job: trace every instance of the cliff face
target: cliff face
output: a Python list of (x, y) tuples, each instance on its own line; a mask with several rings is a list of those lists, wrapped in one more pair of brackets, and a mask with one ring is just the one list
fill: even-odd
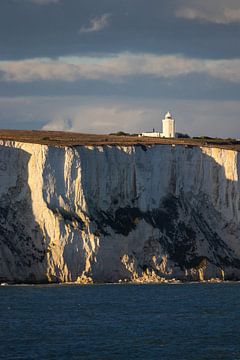
[(173, 278), (190, 280), (207, 279), (214, 277), (229, 279), (240, 279), (240, 198), (240, 157), (237, 151), (219, 149), (165, 145), (120, 147), (116, 146), (59, 148), (42, 145), (20, 143), (7, 141), (0, 144), (0, 282), (55, 282), (76, 281), (80, 282), (95, 281), (143, 280), (147, 281)]

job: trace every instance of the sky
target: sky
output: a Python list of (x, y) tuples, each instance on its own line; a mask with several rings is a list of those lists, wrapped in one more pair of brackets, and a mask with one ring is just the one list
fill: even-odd
[(124, 131), (134, 133), (161, 129), (161, 120), (169, 109), (175, 118), (177, 131), (194, 136), (233, 137), (240, 139), (240, 0), (0, 0), (0, 128), (60, 130), (94, 133), (108, 133), (118, 131)]

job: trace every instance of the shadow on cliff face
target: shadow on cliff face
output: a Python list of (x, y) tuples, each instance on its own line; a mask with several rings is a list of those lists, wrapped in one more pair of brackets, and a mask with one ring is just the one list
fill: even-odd
[(46, 273), (46, 243), (42, 232), (38, 224), (36, 223), (32, 209), (31, 191), (28, 185), (28, 163), (30, 158), (30, 154), (23, 150), (12, 147), (0, 146), (0, 247), (0, 282), (27, 283), (39, 283), (47, 282)]
[[(112, 242), (120, 241), (123, 236), (131, 242), (134, 237), (134, 231), (139, 238), (137, 231), (139, 224), (143, 221), (153, 229), (158, 230), (158, 236), (154, 238), (160, 245), (167, 257), (179, 268), (183, 279), (187, 271), (203, 269), (209, 264), (225, 273), (225, 279), (240, 279), (240, 260), (239, 221), (233, 218), (227, 220), (217, 207), (217, 201), (225, 201), (226, 210), (235, 203), (235, 211), (239, 212), (239, 188), (237, 183), (226, 178), (223, 167), (199, 148), (185, 147), (184, 161), (188, 161), (190, 165), (200, 166), (191, 162), (193, 149), (199, 152), (202, 164), (209, 173), (209, 177), (200, 178), (204, 175), (199, 169), (190, 169), (188, 176), (196, 176), (196, 170), (200, 181), (216, 182), (217, 186), (212, 186), (211, 195), (203, 191), (207, 186), (202, 186), (198, 192), (190, 190), (185, 182), (179, 188), (179, 178), (180, 174), (175, 155), (176, 148), (170, 148), (173, 160), (168, 189), (159, 203), (157, 199), (153, 199), (156, 193), (149, 194), (148, 210), (141, 208), (141, 192), (145, 189), (139, 189), (139, 172), (137, 168), (135, 153), (129, 154), (116, 147), (115, 151), (116, 159), (122, 159), (126, 165), (125, 171), (115, 166), (114, 171), (123, 171), (118, 180), (118, 192), (114, 186), (108, 189), (110, 202), (107, 208), (104, 202), (102, 208), (99, 199), (94, 194), (89, 192), (85, 194), (90, 219), (96, 226), (95, 234), (100, 237), (100, 247), (106, 237), (111, 238)], [(101, 179), (96, 179), (98, 174), (89, 169), (89, 163), (85, 162), (82, 169), (83, 183), (88, 184), (96, 184), (100, 189), (105, 187), (100, 183)], [(143, 256), (136, 258), (136, 253), (131, 253), (127, 255), (134, 258), (138, 264), (139, 273), (154, 270), (157, 274), (162, 275), (154, 265), (152, 261), (144, 262)], [(93, 150), (84, 148), (87, 159), (97, 155), (98, 162), (110, 161), (107, 151), (99, 151), (96, 146)], [(144, 164), (146, 153), (152, 151), (151, 147), (135, 146), (142, 154)], [(149, 245), (150, 248), (152, 240), (151, 231), (144, 241), (143, 253)], [(153, 173), (151, 167), (147, 166), (145, 176), (149, 177)], [(220, 181), (224, 181), (226, 187), (224, 197), (221, 193), (222, 185)], [(108, 179), (111, 187), (111, 174), (106, 174)], [(125, 188), (126, 184), (130, 184), (129, 189)], [(117, 243), (115, 248), (119, 248)]]
[[(227, 279), (240, 279), (240, 262), (239, 225), (238, 218), (226, 218), (224, 214), (218, 210), (216, 204), (221, 200), (229, 210), (234, 202), (235, 210), (239, 215), (239, 185), (234, 181), (226, 179), (223, 169), (213, 158), (202, 152), (200, 148), (182, 147), (184, 159), (189, 165), (189, 172), (186, 177), (188, 184), (193, 176), (199, 177), (199, 182), (225, 182), (225, 194), (221, 196), (222, 186), (213, 187), (210, 195), (201, 184), (198, 191), (190, 189), (184, 181), (180, 186), (181, 169), (176, 160), (176, 148), (168, 146), (171, 156), (166, 160), (171, 162), (171, 170), (168, 176), (167, 186), (160, 195), (158, 183), (162, 181), (164, 168), (160, 168), (151, 160), (154, 147), (136, 146), (136, 152), (128, 153), (117, 147), (106, 147), (90, 149), (83, 147), (77, 148), (81, 154), (82, 189), (87, 205), (87, 213), (92, 231), (99, 239), (99, 246), (95, 261), (91, 267), (93, 280), (110, 281), (113, 277), (110, 270), (114, 273), (114, 280), (118, 280), (121, 276), (130, 277), (131, 273), (121, 261), (121, 257), (126, 249), (129, 259), (134, 259), (137, 271), (139, 275), (153, 271), (160, 276), (165, 276), (153, 262), (151, 256), (157, 255), (153, 249), (162, 249), (162, 255), (166, 255), (175, 268), (179, 268), (183, 279), (186, 271), (203, 268), (210, 264), (224, 271)], [(47, 264), (47, 240), (34, 217), (31, 200), (31, 193), (28, 183), (28, 164), (31, 156), (24, 150), (0, 145), (0, 282), (46, 282)], [(71, 257), (65, 259), (71, 272), (75, 274), (75, 269), (81, 269), (85, 250), (78, 237), (78, 253), (72, 243), (67, 245), (72, 249)], [(50, 209), (61, 217), (66, 224), (77, 223), (79, 231), (85, 231), (85, 225), (74, 211), (69, 212), (64, 208), (58, 206)], [(64, 181), (64, 172), (55, 162), (57, 181)], [(193, 160), (193, 149), (198, 152), (201, 160), (197, 165)], [(201, 167), (203, 163), (210, 176), (202, 178)], [(134, 251), (134, 243), (142, 243), (142, 250)], [(142, 226), (148, 227), (150, 230), (141, 233)], [(102, 254), (108, 250), (109, 243), (113, 244), (108, 254)], [(121, 241), (125, 241), (125, 248), (121, 248)], [(146, 178), (150, 181), (147, 186)], [(162, 149), (167, 147), (158, 145)], [(198, 170), (193, 171), (192, 166)], [(170, 156), (167, 150), (166, 156)]]

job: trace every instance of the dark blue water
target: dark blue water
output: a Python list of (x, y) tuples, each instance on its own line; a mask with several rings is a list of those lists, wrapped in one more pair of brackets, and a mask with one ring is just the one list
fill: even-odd
[(151, 285), (55, 286), (42, 286), (0, 287), (0, 359), (96, 359), (100, 360), (129, 359), (147, 360), (152, 359), (187, 359), (192, 360), (205, 359), (240, 359), (240, 284), (223, 284)]

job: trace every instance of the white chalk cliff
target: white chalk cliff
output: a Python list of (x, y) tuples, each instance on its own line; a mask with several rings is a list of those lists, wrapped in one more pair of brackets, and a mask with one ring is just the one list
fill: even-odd
[(112, 282), (124, 280), (137, 281), (160, 281), (166, 279), (200, 280), (213, 278), (240, 279), (240, 157), (238, 152), (224, 149), (164, 145), (146, 146), (96, 146), (56, 147), (7, 141), (1, 141), (0, 146), (0, 282)]

